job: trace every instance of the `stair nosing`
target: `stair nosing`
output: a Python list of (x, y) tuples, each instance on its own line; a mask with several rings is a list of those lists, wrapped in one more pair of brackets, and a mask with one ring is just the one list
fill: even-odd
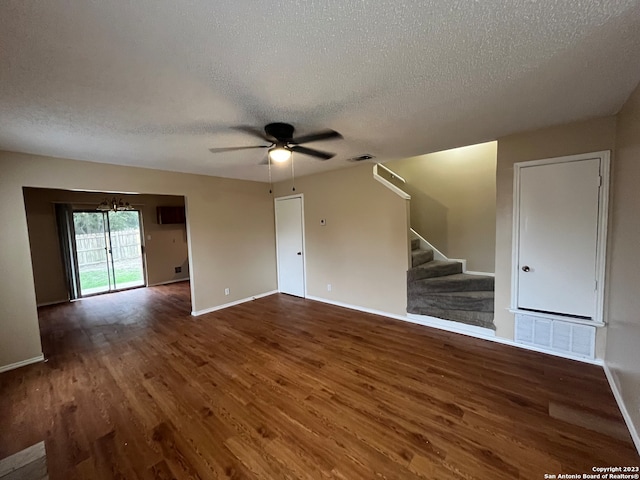
[(462, 290), (458, 290), (460, 291), (443, 292), (425, 293), (421, 295), (426, 296), (452, 296), (461, 294), (465, 294), (465, 295), (474, 293), (477, 294), (488, 294), (480, 296), (489, 298), (489, 294), (494, 298), (495, 294), (493, 290), (467, 290), (469, 291)]
[(462, 263), (458, 261), (452, 260), (433, 260), (417, 266), (412, 268), (423, 268), (427, 266), (444, 265), (453, 265), (458, 264), (462, 265)]

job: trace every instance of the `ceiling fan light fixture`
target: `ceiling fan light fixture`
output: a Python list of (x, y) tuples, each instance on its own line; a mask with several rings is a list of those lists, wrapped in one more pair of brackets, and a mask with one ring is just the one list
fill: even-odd
[(276, 147), (269, 150), (269, 156), (272, 161), (276, 163), (283, 163), (291, 158), (291, 151), (283, 147)]

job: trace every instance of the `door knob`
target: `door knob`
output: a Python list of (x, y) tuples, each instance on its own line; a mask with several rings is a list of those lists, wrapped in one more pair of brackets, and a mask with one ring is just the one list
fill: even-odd
[(297, 255), (302, 255), (302, 252), (297, 252)]
[(531, 271), (530, 270), (530, 267), (525, 265), (525, 266), (522, 267), (522, 271), (527, 272)]

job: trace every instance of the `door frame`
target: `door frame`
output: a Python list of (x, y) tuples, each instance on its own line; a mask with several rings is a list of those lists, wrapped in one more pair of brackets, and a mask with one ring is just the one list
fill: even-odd
[(142, 220), (143, 216), (142, 209), (134, 207), (132, 211), (137, 212), (140, 238), (141, 242), (141, 260), (143, 279), (143, 285), (120, 288), (111, 288), (111, 284), (116, 285), (115, 278), (115, 271), (112, 253), (111, 236), (111, 231), (109, 217), (109, 211), (99, 211), (85, 208), (75, 209), (71, 210), (73, 232), (71, 232), (73, 236), (71, 244), (75, 264), (78, 265), (77, 248), (75, 236), (75, 225), (73, 221), (73, 214), (78, 213), (103, 213), (104, 229), (108, 275), (109, 281), (109, 289), (103, 292), (99, 292), (83, 295), (80, 282), (79, 268), (76, 268), (75, 280), (79, 294), (75, 300), (106, 294), (147, 287), (148, 285), (146, 258), (146, 250), (144, 242), (144, 233)]
[(279, 253), (278, 242), (278, 226), (277, 203), (278, 201), (287, 200), (295, 198), (300, 198), (301, 204), (301, 214), (302, 246), (303, 268), (303, 290), (304, 298), (307, 298), (307, 281), (306, 250), (305, 227), (304, 193), (300, 193), (281, 197), (274, 198), (274, 216), (276, 256), (276, 274), (278, 286), (278, 292), (280, 292), (280, 278), (279, 271), (280, 267), (279, 265), (280, 261), (278, 251)]
[[(611, 152), (609, 150), (582, 154), (514, 163), (513, 206), (511, 288), (511, 297), (510, 312), (555, 319), (595, 326), (604, 326), (605, 278), (606, 269), (607, 235), (610, 171), (610, 158)], [(563, 315), (558, 315), (519, 309), (517, 303), (519, 288), (518, 264), (520, 251), (520, 187), (521, 173), (523, 168), (545, 165), (585, 161), (583, 160), (600, 159), (600, 181), (598, 215), (598, 225), (596, 251), (596, 270), (595, 274), (596, 286), (596, 296), (595, 315), (592, 321)]]

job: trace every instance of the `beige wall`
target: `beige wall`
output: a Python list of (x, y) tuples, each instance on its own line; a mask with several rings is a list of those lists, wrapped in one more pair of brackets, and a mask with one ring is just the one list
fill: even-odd
[(411, 195), (410, 214), (411, 227), (449, 258), (466, 259), (468, 271), (494, 272), (496, 221), (496, 169), (497, 141), (480, 144), (389, 162), (385, 165), (403, 177), (407, 183), (402, 188)]
[[(296, 193), (304, 193), (304, 204), (307, 295), (400, 315), (406, 314), (406, 271), (408, 267), (408, 203), (373, 179), (371, 165), (363, 165), (296, 179)], [(286, 181), (275, 185), (276, 197), (292, 195), (291, 182)], [(319, 225), (321, 218), (326, 220), (326, 226)], [(327, 284), (332, 284), (332, 292), (327, 291)]]
[[(498, 140), (497, 172), (496, 177), (496, 211), (497, 215), (496, 228), (496, 241), (495, 322), (498, 336), (513, 340), (514, 332), (514, 315), (508, 311), (511, 299), (511, 281), (513, 198), (513, 164), (518, 162), (614, 149), (616, 121), (615, 117), (606, 117), (593, 120), (569, 124), (505, 137)], [(605, 335), (604, 329), (598, 329), (596, 351), (597, 357), (602, 357), (604, 349)]]
[[(23, 194), (23, 186), (96, 191), (121, 191), (185, 196), (188, 221), (187, 227), (190, 256), (192, 310), (200, 311), (276, 289), (273, 203), (265, 184), (170, 172), (76, 161), (0, 151), (0, 245), (0, 272), (11, 272), (11, 278), (0, 283), (0, 367), (37, 357), (41, 354), (35, 295)], [(224, 287), (230, 287), (230, 296), (224, 295)]]
[[(58, 302), (68, 300), (68, 295), (63, 266), (58, 242), (54, 203), (70, 203), (77, 209), (95, 209), (96, 205), (112, 194), (80, 192), (52, 189), (24, 188), (24, 194), (36, 295), (38, 305)], [(124, 200), (129, 202), (141, 211), (143, 224), (147, 280), (148, 285), (152, 285), (189, 278), (186, 224), (158, 225), (156, 215), (156, 206), (184, 206), (184, 196), (150, 195), (117, 195)], [(175, 267), (182, 267), (182, 273), (175, 273)]]
[[(608, 262), (607, 288), (608, 296), (606, 316), (608, 322), (607, 343), (605, 362), (612, 372), (613, 378), (635, 427), (636, 434), (640, 432), (640, 294), (640, 263), (638, 255), (640, 244), (640, 87), (638, 87), (619, 114), (616, 144), (616, 153), (612, 170), (611, 213), (609, 219)], [(640, 444), (635, 445), (640, 451)]]

